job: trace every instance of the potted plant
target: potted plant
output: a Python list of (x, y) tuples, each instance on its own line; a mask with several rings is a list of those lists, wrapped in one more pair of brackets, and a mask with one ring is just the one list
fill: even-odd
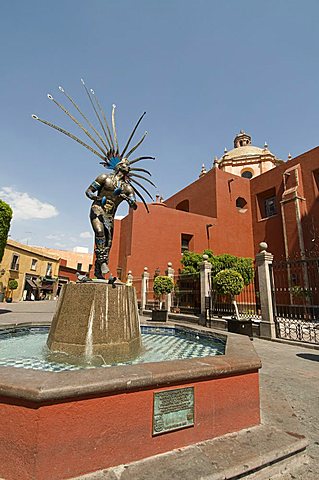
[(166, 276), (157, 276), (154, 281), (153, 290), (156, 296), (159, 299), (160, 307), (161, 308), (152, 310), (152, 320), (156, 321), (167, 322), (168, 312), (169, 311), (162, 309), (163, 305), (163, 297), (168, 294), (172, 292), (174, 288), (174, 282), (170, 277)]
[(240, 320), (239, 315), (237, 304), (235, 296), (240, 294), (244, 287), (244, 281), (242, 275), (238, 272), (233, 269), (226, 269), (219, 272), (214, 278), (214, 286), (217, 292), (223, 295), (230, 295), (234, 307), (235, 315), (235, 319), (228, 319), (228, 331), (235, 333), (247, 334), (252, 337), (252, 320)]
[(17, 289), (18, 288), (18, 284), (17, 280), (13, 279), (10, 279), (8, 283), (9, 294), (6, 300), (7, 303), (11, 303), (12, 302), (13, 290)]

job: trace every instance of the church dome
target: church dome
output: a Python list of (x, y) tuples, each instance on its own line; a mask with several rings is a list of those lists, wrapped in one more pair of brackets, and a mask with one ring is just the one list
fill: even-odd
[(266, 154), (271, 155), (275, 157), (267, 148), (265, 149), (248, 144), (248, 145), (238, 147), (231, 149), (233, 150), (228, 151), (223, 155), (222, 160), (225, 159), (237, 159), (245, 157), (252, 157), (257, 156), (259, 157)]
[(218, 168), (230, 173), (248, 178), (251, 178), (265, 172), (274, 167), (278, 164), (278, 160), (274, 154), (269, 151), (267, 143), (263, 148), (251, 145), (251, 136), (242, 130), (234, 137), (234, 148), (229, 151), (225, 150), (223, 156), (216, 162)]

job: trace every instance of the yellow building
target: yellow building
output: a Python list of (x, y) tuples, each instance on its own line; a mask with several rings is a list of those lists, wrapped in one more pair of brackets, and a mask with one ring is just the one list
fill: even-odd
[[(3, 295), (7, 298), (12, 296), (13, 301), (27, 300), (50, 299), (54, 297), (58, 286), (58, 277), (60, 257), (43, 249), (39, 249), (8, 239), (3, 258), (0, 264), (0, 302)], [(8, 287), (9, 280), (16, 280), (19, 286), (11, 292)]]
[[(72, 251), (65, 250), (40, 247), (34, 247), (39, 250), (44, 251), (47, 253), (52, 254), (66, 261), (66, 266), (77, 271), (85, 273), (89, 273), (92, 266), (93, 260), (93, 253), (85, 253), (86, 248), (77, 247)], [(64, 263), (63, 261), (59, 263)]]

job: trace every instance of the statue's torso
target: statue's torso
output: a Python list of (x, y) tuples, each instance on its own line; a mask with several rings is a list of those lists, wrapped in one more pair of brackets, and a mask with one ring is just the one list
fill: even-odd
[[(131, 186), (121, 179), (118, 178), (114, 175), (106, 175), (104, 174), (99, 176), (95, 181), (101, 185), (101, 187), (98, 191), (98, 199), (94, 201), (92, 205), (92, 209), (97, 215), (102, 213), (110, 216), (114, 216), (119, 205), (123, 201), (123, 197), (115, 193), (116, 189), (121, 189), (121, 193), (127, 196), (131, 195), (133, 191)], [(102, 200), (105, 196), (104, 205), (102, 205)]]

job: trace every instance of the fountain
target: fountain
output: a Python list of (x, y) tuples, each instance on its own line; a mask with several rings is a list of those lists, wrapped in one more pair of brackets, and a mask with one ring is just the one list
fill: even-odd
[(115, 288), (111, 285), (100, 282), (87, 282), (66, 285), (59, 300), (59, 304), (53, 319), (47, 342), (49, 349), (53, 352), (62, 352), (75, 357), (81, 358), (85, 361), (98, 361), (102, 363), (109, 362), (124, 361), (137, 356), (141, 349), (141, 341), (138, 312), (135, 289), (120, 284)]
[[(94, 143), (99, 152), (65, 130), (35, 116), (33, 118), (58, 130), (76, 140), (102, 159), (104, 165), (114, 171), (110, 175), (102, 174), (87, 188), (86, 195), (93, 201), (90, 216), (95, 236), (95, 281), (84, 277), (76, 284), (65, 286), (57, 307), (47, 341), (48, 350), (41, 346), (43, 358), (22, 355), (23, 348), (42, 327), (30, 327), (3, 329), (0, 333), (0, 476), (6, 480), (55, 480), (66, 479), (155, 455), (259, 424), (260, 420), (258, 374), (261, 365), (248, 337), (213, 332), (204, 327), (154, 324), (141, 326), (144, 338), (156, 336), (153, 345), (167, 344), (168, 357), (157, 353), (149, 355), (146, 346), (142, 347), (136, 298), (134, 287), (116, 283), (112, 276), (107, 282), (104, 277), (108, 272), (108, 259), (112, 241), (114, 215), (119, 204), (124, 200), (133, 208), (137, 208), (136, 195), (147, 205), (136, 185), (147, 191), (135, 178), (151, 181), (137, 172), (148, 170), (132, 168), (135, 162), (153, 157), (139, 157), (134, 160), (127, 159), (142, 142), (145, 136), (126, 154), (130, 142), (144, 114), (137, 123), (123, 151), (119, 153), (115, 124), (114, 105), (112, 113), (112, 134), (94, 92), (88, 90), (83, 83), (103, 130), (105, 138), (89, 123), (95, 135), (90, 133), (58, 102), (51, 95), (47, 96), (71, 118)], [(1, 351), (12, 352), (13, 344), (26, 334), (25, 341), (18, 343), (16, 358), (1, 358)], [(60, 91), (75, 105), (71, 98), (60, 86)], [(181, 349), (176, 353), (177, 344), (182, 345)]]

